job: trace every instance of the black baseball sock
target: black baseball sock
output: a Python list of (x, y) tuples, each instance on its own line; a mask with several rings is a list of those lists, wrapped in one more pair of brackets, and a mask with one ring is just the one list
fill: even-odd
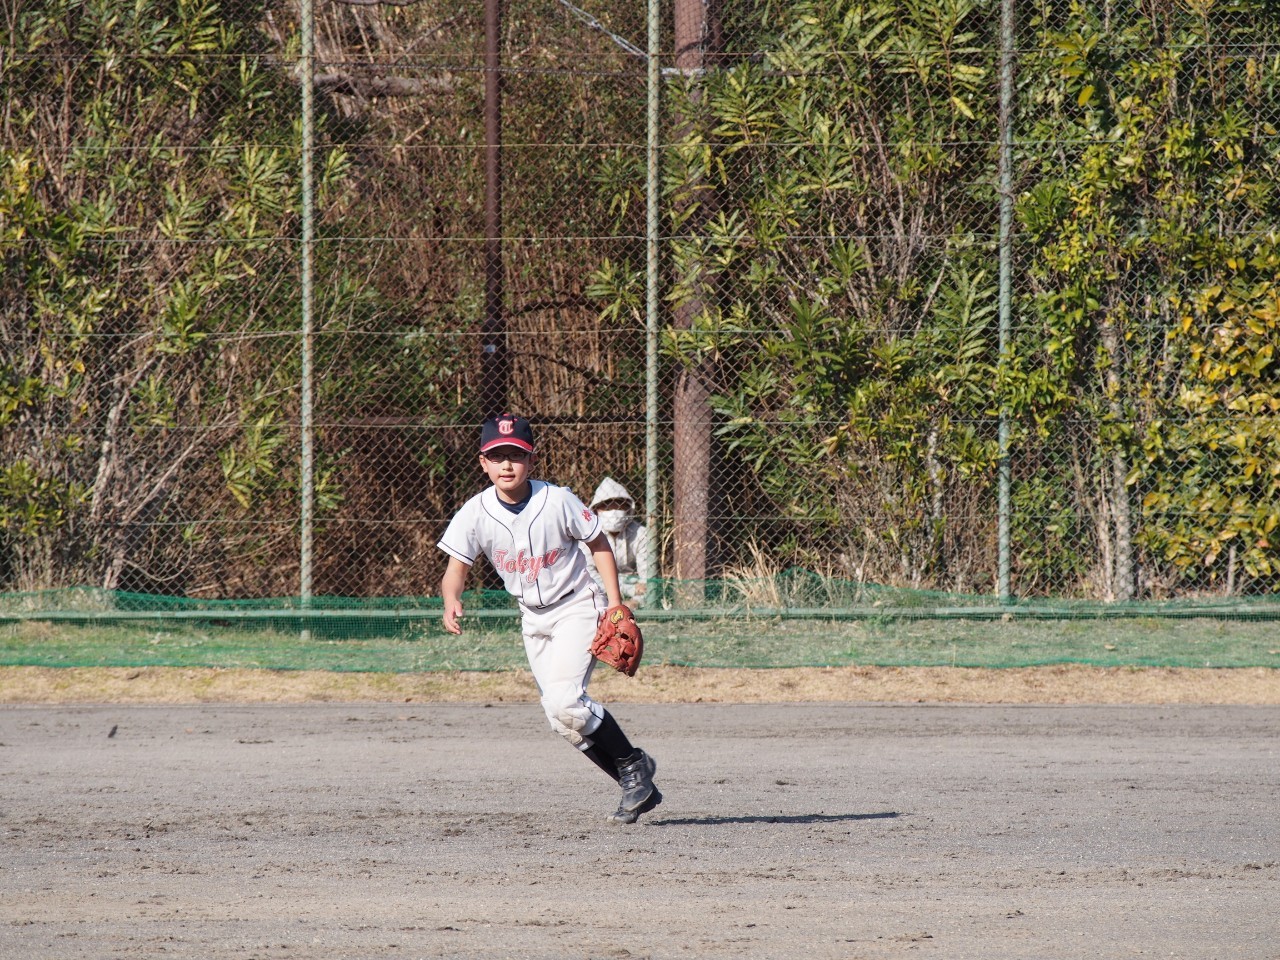
[(603, 721), (597, 730), (591, 734), (594, 749), (598, 749), (616, 765), (621, 764), (633, 758), (636, 750), (620, 727), (609, 712), (605, 711)]
[(593, 743), (591, 747), (583, 751), (584, 755), (615, 781), (619, 781), (620, 777), (616, 764), (611, 757), (607, 755), (599, 745)]

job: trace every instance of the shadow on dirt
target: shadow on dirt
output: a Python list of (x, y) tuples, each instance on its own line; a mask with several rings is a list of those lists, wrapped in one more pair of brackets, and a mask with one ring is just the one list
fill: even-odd
[(901, 815), (897, 812), (886, 812), (867, 814), (832, 814), (733, 816), (716, 816), (662, 819), (657, 817), (648, 821), (651, 826), (661, 825), (668, 826), (750, 824), (764, 823), (781, 824), (811, 824), (886, 819), (894, 819)]

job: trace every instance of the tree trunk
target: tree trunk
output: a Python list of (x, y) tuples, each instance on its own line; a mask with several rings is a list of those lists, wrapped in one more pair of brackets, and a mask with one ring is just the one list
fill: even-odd
[[(1128, 466), (1124, 451), (1118, 443), (1109, 455), (1109, 481), (1103, 483), (1108, 509), (1104, 512), (1110, 516), (1112, 528), (1113, 563), (1110, 567), (1108, 599), (1118, 601), (1132, 600), (1135, 593), (1133, 551), (1132, 515), (1127, 484)], [(1105, 385), (1108, 397), (1109, 411), (1115, 424), (1120, 424), (1124, 415), (1123, 406), (1120, 401), (1121, 379), (1119, 371), (1121, 342), (1115, 321), (1110, 317), (1104, 317), (1100, 327), (1100, 336), (1106, 355)]]
[(675, 573), (676, 579), (697, 581), (706, 578), (712, 448), (710, 394), (699, 369), (681, 371), (676, 385), (674, 401), (674, 482), (675, 514), (674, 519)]
[(928, 572), (931, 583), (936, 587), (943, 588), (946, 575), (945, 534), (946, 527), (945, 494), (946, 472), (937, 454), (939, 435), (939, 424), (935, 421), (930, 424), (926, 446), (926, 465), (930, 491), (930, 511)]
[[(675, 578), (686, 581), (700, 581), (706, 578), (711, 483), (712, 417), (708, 379), (704, 368), (696, 366), (682, 371), (677, 382), (673, 399), (674, 459), (674, 521), (673, 525)], [(707, 39), (710, 34), (706, 5), (700, 0), (677, 0), (674, 11), (674, 31), (677, 67), (694, 85), (704, 65)], [(706, 311), (705, 291), (698, 289), (675, 307), (674, 326), (687, 329)], [(700, 120), (694, 116), (677, 116), (673, 118), (676, 130), (686, 130)], [(682, 604), (701, 600), (699, 587), (692, 587), (676, 599)], [(688, 221), (689, 229), (696, 230), (705, 217), (705, 210)], [(695, 106), (700, 102), (700, 90), (693, 89), (689, 102)], [(700, 192), (691, 188), (686, 195), (695, 198)], [(697, 274), (697, 265), (691, 265), (691, 272)]]

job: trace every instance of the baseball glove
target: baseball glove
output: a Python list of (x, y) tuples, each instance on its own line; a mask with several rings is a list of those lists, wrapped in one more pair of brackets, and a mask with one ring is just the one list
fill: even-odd
[(608, 608), (599, 624), (590, 651), (594, 657), (628, 676), (634, 676), (640, 664), (643, 652), (643, 636), (630, 608), (622, 604)]

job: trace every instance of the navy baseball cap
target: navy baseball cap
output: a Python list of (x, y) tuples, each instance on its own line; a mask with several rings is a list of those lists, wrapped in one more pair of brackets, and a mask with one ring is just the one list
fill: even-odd
[(510, 413), (504, 413), (486, 420), (482, 426), (480, 448), (481, 453), (498, 447), (513, 446), (529, 452), (534, 452), (534, 440), (531, 425), (526, 418)]

